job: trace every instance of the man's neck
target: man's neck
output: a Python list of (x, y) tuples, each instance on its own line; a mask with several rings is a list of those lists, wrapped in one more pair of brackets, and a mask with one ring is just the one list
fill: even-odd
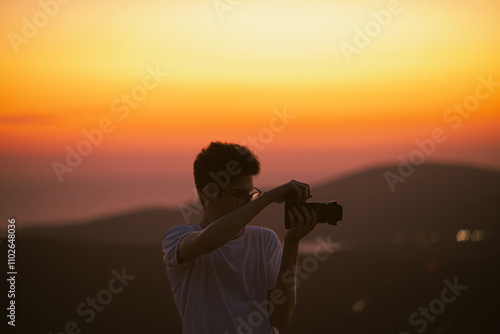
[(214, 220), (211, 216), (209, 212), (205, 209), (203, 212), (199, 225), (204, 229), (210, 225)]

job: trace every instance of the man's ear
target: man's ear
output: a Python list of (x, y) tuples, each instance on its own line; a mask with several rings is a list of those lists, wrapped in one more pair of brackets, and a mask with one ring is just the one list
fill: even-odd
[(207, 183), (202, 190), (202, 195), (204, 198), (205, 203), (207, 203), (218, 196), (219, 188), (211, 183)]

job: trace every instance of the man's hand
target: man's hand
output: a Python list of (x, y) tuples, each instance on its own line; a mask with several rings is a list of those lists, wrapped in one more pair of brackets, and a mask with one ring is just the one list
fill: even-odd
[(297, 203), (305, 202), (308, 198), (312, 197), (310, 190), (310, 188), (308, 184), (292, 180), (269, 191), (268, 194), (272, 202), (278, 203), (282, 203), (286, 200), (286, 196), (291, 192), (296, 194)]
[[(311, 212), (305, 206), (301, 205), (297, 207), (296, 206), (287, 212), (290, 220), (290, 228), (285, 235), (285, 241), (280, 269), (278, 276), (278, 280), (275, 289), (268, 292), (268, 298), (271, 300), (273, 293), (277, 291), (284, 295), (284, 303), (275, 306), (274, 312), (270, 314), (270, 321), (273, 326), (281, 329), (288, 326), (295, 308), (296, 300), (297, 281), (298, 281), (297, 275), (299, 243), (302, 238), (312, 231), (318, 223), (318, 219), (315, 209)], [(289, 276), (290, 272), (293, 276), (293, 279), (284, 279), (285, 275)]]
[(286, 232), (285, 237), (285, 242), (299, 243), (301, 239), (313, 230), (318, 223), (318, 218), (315, 210), (309, 211), (305, 206), (300, 206), (300, 208), (294, 207), (286, 213), (289, 215), (290, 223), (290, 229)]

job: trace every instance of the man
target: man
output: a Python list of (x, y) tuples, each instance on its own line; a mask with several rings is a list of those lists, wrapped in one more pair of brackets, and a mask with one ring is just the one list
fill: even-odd
[[(194, 178), (199, 197), (204, 209), (200, 223), (193, 226), (179, 225), (172, 227), (164, 236), (162, 245), (167, 272), (174, 298), (183, 323), (183, 334), (248, 334), (266, 334), (275, 333), (289, 324), (295, 307), (298, 252), (300, 240), (315, 228), (318, 222), (316, 214), (303, 206), (295, 207), (288, 212), (292, 227), (286, 232), (283, 251), (276, 233), (267, 228), (246, 225), (270, 203), (282, 203), (291, 192), (299, 204), (312, 196), (308, 185), (294, 180), (263, 193), (254, 187), (253, 178), (260, 172), (260, 162), (247, 147), (229, 143), (213, 142), (203, 150), (194, 161)], [(279, 278), (286, 276), (287, 280)]]

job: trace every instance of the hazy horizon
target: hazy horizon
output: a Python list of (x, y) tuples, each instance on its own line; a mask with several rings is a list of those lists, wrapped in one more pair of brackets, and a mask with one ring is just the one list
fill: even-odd
[[(191, 175), (180, 178), (164, 178), (163, 183), (158, 179), (145, 179), (134, 182), (126, 182), (123, 178), (107, 180), (108, 184), (107, 191), (102, 194), (104, 180), (100, 179), (80, 183), (77, 179), (75, 183), (67, 181), (68, 189), (57, 194), (57, 196), (41, 206), (36, 196), (29, 199), (24, 198), (24, 202), (15, 197), (24, 194), (12, 192), (13, 198), (2, 200), (1, 211), (10, 218), (8, 211), (22, 212), (22, 214), (12, 216), (16, 217), (20, 226), (53, 226), (68, 223), (77, 223), (145, 209), (158, 208), (177, 210), (180, 203), (190, 203), (197, 198), (193, 191), (194, 185)], [(320, 175), (305, 181), (310, 182), (313, 191), (317, 187), (329, 182), (337, 180), (347, 176), (368, 170), (397, 165), (396, 163), (379, 163), (368, 166), (339, 171), (329, 177)], [(461, 166), (500, 172), (500, 167), (484, 166), (447, 161), (430, 161), (425, 164), (439, 165), (451, 167)], [(270, 175), (263, 174), (256, 177), (254, 184), (264, 190), (269, 190), (272, 186), (281, 184), (271, 172)], [(288, 180), (293, 170), (281, 176), (283, 183)], [(173, 181), (177, 187), (177, 191), (168, 191), (167, 185), (171, 186)], [(38, 185), (51, 187), (51, 181)], [(80, 194), (77, 202), (71, 197)], [(332, 193), (332, 199), (339, 199)], [(416, 166), (416, 174), (420, 167)], [(384, 179), (383, 173), (379, 178)]]

